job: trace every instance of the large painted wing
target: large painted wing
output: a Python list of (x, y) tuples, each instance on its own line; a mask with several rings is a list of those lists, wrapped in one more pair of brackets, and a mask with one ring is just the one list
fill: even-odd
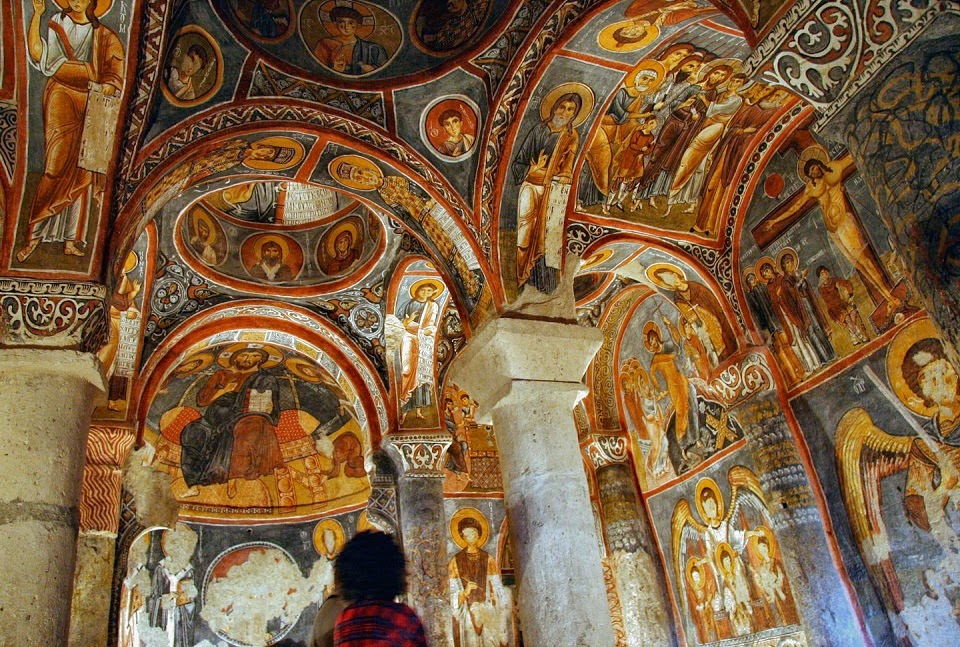
[(758, 478), (751, 470), (742, 466), (736, 466), (730, 469), (728, 477), (731, 487), (731, 505), (727, 515), (727, 520), (731, 523), (740, 522), (736, 524), (746, 529), (752, 529), (761, 524), (772, 528), (772, 522), (766, 502), (765, 496)]
[(863, 408), (855, 408), (844, 414), (836, 428), (836, 454), (841, 493), (854, 536), (871, 573), (879, 584), (885, 598), (899, 613), (903, 608), (903, 595), (889, 553), (888, 537), (881, 513), (880, 483), (883, 478), (907, 468), (914, 438), (910, 436), (894, 436), (877, 427), (868, 413)]
[(671, 523), (671, 529), (674, 567), (679, 595), (678, 600), (686, 600), (686, 588), (685, 567), (687, 559), (691, 557), (703, 558), (705, 552), (704, 543), (704, 534), (707, 528), (694, 518), (688, 500), (682, 499), (678, 503), (674, 511)]

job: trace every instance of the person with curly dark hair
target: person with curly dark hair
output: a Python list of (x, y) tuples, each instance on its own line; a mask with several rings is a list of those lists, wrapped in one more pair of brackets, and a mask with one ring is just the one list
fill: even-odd
[(427, 647), (425, 631), (419, 618), (409, 606), (392, 600), (406, 591), (405, 560), (400, 548), (393, 538), (382, 532), (363, 531), (356, 534), (344, 547), (334, 565), (335, 580), (339, 585), (341, 595), (352, 603), (337, 616), (333, 645), (337, 647)]

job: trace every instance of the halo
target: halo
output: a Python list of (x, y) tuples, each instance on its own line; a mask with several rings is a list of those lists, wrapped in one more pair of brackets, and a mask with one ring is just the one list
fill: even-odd
[(759, 281), (760, 279), (757, 272), (755, 268), (749, 268), (744, 271), (742, 275), (743, 283), (746, 284), (748, 276), (754, 276)]
[(357, 518), (357, 531), (380, 531), (380, 529), (370, 521), (367, 510), (363, 510)]
[(128, 273), (134, 270), (139, 262), (139, 258), (135, 251), (131, 251), (127, 257), (124, 264), (123, 269), (124, 274)]
[(826, 165), (830, 163), (831, 159), (827, 150), (821, 146), (817, 145), (813, 145), (805, 149), (801, 154), (798, 160), (797, 167), (797, 175), (806, 182), (812, 179), (805, 173), (804, 168), (807, 162), (811, 159), (816, 159)]
[(682, 269), (671, 263), (665, 262), (661, 262), (650, 265), (645, 272), (648, 279), (655, 285), (663, 289), (672, 290), (677, 289), (673, 286), (669, 286), (659, 278), (658, 273), (665, 271), (678, 275), (681, 281), (686, 282), (686, 276)]
[(489, 524), (484, 516), (478, 509), (467, 507), (459, 510), (454, 514), (450, 522), (450, 532), (455, 543), (462, 549), (467, 547), (466, 541), (463, 538), (458, 527), (461, 520), (465, 518), (471, 518), (477, 521), (480, 526), (480, 532), (477, 546), (482, 547), (486, 543), (489, 537)]
[[(779, 552), (779, 545), (771, 529), (761, 524), (757, 529), (762, 533), (769, 548), (769, 555), (771, 559), (776, 559)], [(750, 536), (750, 542), (754, 551), (758, 550), (759, 537), (755, 536)]]
[(932, 417), (936, 411), (936, 407), (927, 405), (923, 399), (912, 391), (903, 376), (903, 366), (908, 351), (917, 342), (924, 339), (933, 339), (943, 344), (930, 318), (924, 318), (911, 323), (898, 333), (891, 342), (888, 348), (886, 365), (888, 382), (894, 392), (904, 405), (916, 414), (926, 417)]
[(727, 542), (720, 542), (715, 550), (715, 563), (721, 572), (726, 572), (722, 565), (722, 556), (729, 553), (731, 561), (730, 572), (734, 570), (735, 566), (734, 565), (737, 558), (737, 554)]
[(701, 519), (709, 525), (712, 520), (704, 511), (701, 499), (702, 492), (708, 489), (712, 491), (717, 502), (717, 511), (715, 519), (719, 520), (723, 518), (724, 512), (724, 501), (718, 485), (712, 478), (707, 477), (702, 479), (696, 484), (695, 495), (695, 504)]
[(583, 83), (575, 82), (568, 82), (557, 86), (548, 92), (540, 103), (540, 116), (545, 121), (550, 119), (556, 101), (565, 94), (574, 93), (579, 95), (582, 100), (582, 106), (572, 123), (572, 127), (577, 127), (584, 123), (594, 107), (595, 99), (593, 91)]
[(660, 340), (662, 341), (663, 338), (661, 329), (656, 322), (652, 321), (648, 321), (644, 326), (642, 330), (643, 342), (646, 347), (646, 341), (648, 337), (651, 332), (655, 332)]
[(218, 353), (217, 360), (218, 364), (224, 367), (229, 367), (230, 364), (229, 359), (236, 353), (245, 349), (256, 349), (265, 351), (269, 357), (259, 366), (264, 369), (271, 368), (279, 364), (283, 359), (283, 354), (275, 347), (271, 345), (261, 343), (245, 342), (236, 342), (224, 348)]
[(362, 2), (356, 2), (340, 0), (328, 1), (320, 4), (320, 9), (326, 14), (326, 18), (321, 18), (321, 23), (326, 31), (331, 37), (336, 36), (337, 32), (329, 27), (334, 23), (329, 17), (330, 12), (336, 7), (343, 6), (350, 8), (356, 11), (362, 16), (361, 23), (357, 25), (356, 36), (365, 39), (376, 29), (376, 20), (371, 10)]
[[(198, 373), (212, 364), (214, 360), (213, 354), (209, 352), (202, 352), (193, 355), (181, 361), (172, 373), (173, 377), (180, 378)], [(198, 361), (200, 362), (197, 365), (188, 367), (188, 365)]]
[(593, 254), (588, 258), (584, 260), (580, 268), (580, 272), (591, 269), (601, 264), (613, 256), (614, 250), (610, 249), (603, 249)]
[[(345, 534), (342, 525), (335, 519), (329, 518), (321, 521), (317, 524), (313, 533), (313, 545), (318, 554), (331, 559), (339, 554), (345, 543)], [(324, 531), (328, 529), (334, 533), (335, 541), (333, 555), (328, 555), (323, 540)]]
[(762, 267), (769, 265), (773, 270), (776, 275), (777, 266), (776, 262), (770, 257), (765, 256), (761, 258), (756, 262), (755, 267), (759, 282), (760, 281), (766, 283), (766, 282), (762, 275)]
[(653, 85), (649, 88), (648, 92), (657, 88), (663, 81), (666, 76), (666, 71), (661, 62), (651, 59), (643, 61), (639, 64), (625, 77), (623, 82), (628, 91), (634, 91), (636, 79), (640, 72), (647, 70), (653, 71), (656, 75), (656, 80)]
[(324, 245), (324, 249), (328, 257), (333, 258), (336, 256), (335, 243), (341, 232), (348, 231), (352, 234), (353, 239), (352, 246), (356, 245), (358, 241), (361, 237), (358, 224), (358, 219), (354, 217), (347, 217), (332, 227), (327, 233)]
[(269, 242), (273, 242), (279, 245), (284, 259), (288, 259), (290, 255), (290, 246), (288, 241), (282, 236), (275, 234), (260, 235), (262, 236), (253, 243), (254, 251), (258, 259), (262, 259), (262, 249), (265, 244)]
[(792, 247), (787, 247), (778, 253), (776, 260), (776, 265), (782, 268), (782, 262), (784, 258), (792, 256), (795, 260), (798, 267), (799, 267), (799, 258), (797, 252)]
[(718, 58), (702, 65), (698, 75), (698, 83), (704, 82), (712, 70), (722, 65), (726, 65), (731, 68), (731, 72), (730, 76), (742, 72), (743, 64), (740, 60), (732, 58)]
[[(287, 369), (299, 378), (313, 384), (325, 382), (323, 369), (314, 363), (298, 357), (291, 357), (284, 362)], [(306, 366), (308, 370), (303, 370)]]
[(376, 191), (379, 185), (372, 187), (368, 185), (357, 181), (349, 177), (349, 173), (341, 173), (340, 170), (344, 165), (356, 167), (362, 169), (369, 170), (377, 176), (382, 184), (384, 178), (383, 173), (380, 168), (367, 158), (357, 155), (343, 155), (335, 158), (328, 164), (328, 171), (331, 177), (337, 182), (345, 187), (361, 191)]
[(699, 564), (697, 559), (691, 556), (687, 561), (685, 571), (687, 583), (693, 588), (698, 588), (694, 583), (692, 577), (693, 570), (699, 571), (701, 575), (701, 581), (700, 588), (704, 587), (706, 582), (703, 571), (703, 567)]
[(251, 143), (251, 149), (266, 146), (270, 146), (286, 148), (294, 150), (294, 155), (289, 159), (282, 162), (278, 162), (273, 160), (264, 160), (244, 159), (242, 163), (246, 167), (257, 170), (273, 171), (289, 169), (299, 164), (305, 154), (304, 146), (298, 141), (289, 137), (283, 136), (271, 136)]
[(416, 298), (416, 293), (422, 286), (429, 285), (433, 286), (438, 294), (443, 292), (445, 288), (444, 284), (439, 280), (431, 278), (424, 278), (413, 283), (409, 289), (408, 293), (412, 298)]
[(197, 206), (190, 213), (190, 218), (192, 222), (194, 233), (200, 234), (198, 225), (201, 220), (205, 221), (208, 227), (209, 233), (207, 238), (204, 242), (209, 245), (214, 243), (216, 240), (216, 229), (211, 218), (210, 214), (203, 209)]
[[(637, 51), (653, 43), (660, 35), (659, 27), (646, 20), (628, 19), (610, 25), (601, 31), (597, 37), (597, 42), (604, 50), (617, 53), (625, 53)], [(642, 38), (628, 43), (621, 43), (617, 37), (617, 33), (625, 28), (646, 22), (646, 32)]]
[[(95, 16), (98, 18), (102, 18), (111, 8), (113, 4), (113, 0), (96, 0), (94, 11)], [(57, 5), (63, 10), (67, 10), (69, 8), (69, 4), (67, 0), (54, 0)]]

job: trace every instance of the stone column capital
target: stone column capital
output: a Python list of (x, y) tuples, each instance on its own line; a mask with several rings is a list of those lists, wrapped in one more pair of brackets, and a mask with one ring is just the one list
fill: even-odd
[(93, 353), (74, 350), (67, 350), (52, 348), (0, 348), (0, 372), (9, 371), (22, 374), (37, 373), (54, 373), (62, 377), (67, 377), (88, 383), (100, 392), (105, 392), (106, 382), (103, 365)]
[(401, 477), (428, 478), (446, 478), (443, 469), (443, 461), (447, 449), (453, 441), (452, 435), (444, 432), (432, 432), (428, 433), (395, 433), (386, 435), (382, 441), (382, 446), (391, 456), (398, 467)]
[(491, 411), (508, 399), (516, 400), (519, 395), (516, 383), (524, 383), (526, 393), (547, 392), (551, 393), (570, 392), (579, 393), (570, 404), (570, 409), (586, 390), (582, 383), (583, 375), (603, 341), (602, 330), (548, 320), (501, 317), (484, 326), (469, 342), (463, 353), (453, 361), (450, 371), (450, 380), (462, 387), (481, 403), (477, 420), (489, 424)]
[(108, 335), (108, 288), (97, 283), (43, 281), (14, 278), (0, 278), (0, 345), (11, 347), (38, 347), (74, 349), (86, 352), (96, 352), (106, 343)]
[(624, 434), (599, 434), (591, 436), (589, 441), (581, 450), (596, 470), (612, 464), (627, 464), (629, 457), (629, 438)]

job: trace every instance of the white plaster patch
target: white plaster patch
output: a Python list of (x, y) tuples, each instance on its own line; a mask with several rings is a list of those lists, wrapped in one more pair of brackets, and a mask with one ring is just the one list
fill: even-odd
[(296, 623), (304, 609), (321, 598), (324, 588), (332, 582), (332, 568), (329, 560), (321, 559), (314, 563), (308, 576), (303, 578), (299, 568), (286, 553), (279, 549), (266, 547), (261, 550), (252, 551), (245, 562), (231, 567), (224, 577), (211, 580), (206, 586), (201, 616), (215, 633), (241, 645), (260, 646), (269, 644)]

